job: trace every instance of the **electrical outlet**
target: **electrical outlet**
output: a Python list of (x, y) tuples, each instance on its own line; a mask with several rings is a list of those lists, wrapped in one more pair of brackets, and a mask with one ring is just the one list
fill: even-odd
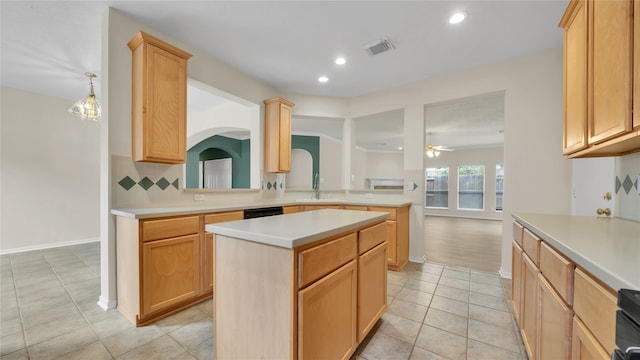
[(203, 194), (194, 194), (194, 200), (197, 201), (204, 201), (205, 199), (205, 195)]

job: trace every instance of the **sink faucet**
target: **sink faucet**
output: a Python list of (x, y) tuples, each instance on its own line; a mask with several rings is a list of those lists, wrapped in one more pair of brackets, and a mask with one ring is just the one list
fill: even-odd
[(314, 190), (313, 197), (315, 199), (320, 199), (319, 182), (319, 173), (316, 173), (314, 177), (313, 190)]

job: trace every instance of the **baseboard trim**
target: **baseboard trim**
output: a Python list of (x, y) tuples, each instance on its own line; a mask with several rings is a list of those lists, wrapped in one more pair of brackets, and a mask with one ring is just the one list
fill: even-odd
[(499, 273), (502, 278), (508, 279), (512, 279), (512, 273), (510, 272), (504, 271), (502, 267), (501, 267), (499, 271)]
[(426, 261), (426, 255), (422, 255), (420, 258), (411, 257), (410, 255), (409, 260), (409, 261), (415, 263), (425, 263)]
[(23, 247), (5, 250), (0, 250), (0, 255), (2, 255), (18, 253), (37, 250), (41, 250), (67, 246), (83, 244), (88, 243), (99, 242), (101, 238), (89, 238), (83, 239), (78, 240), (55, 243), (46, 244)]
[(115, 300), (109, 300), (103, 297), (103, 296), (99, 296), (99, 300), (97, 303), (99, 307), (106, 311), (108, 310), (115, 309), (117, 305), (117, 301)]

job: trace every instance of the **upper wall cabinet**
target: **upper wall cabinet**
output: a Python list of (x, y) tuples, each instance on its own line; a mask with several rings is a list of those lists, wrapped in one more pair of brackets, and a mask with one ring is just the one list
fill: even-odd
[(271, 173), (289, 173), (291, 165), (291, 120), (293, 103), (285, 99), (278, 97), (264, 100), (265, 108), (265, 118), (264, 131), (265, 137), (264, 141), (265, 145), (264, 171)]
[(144, 32), (140, 32), (127, 44), (132, 53), (132, 157), (134, 161), (176, 164), (185, 163), (186, 155), (187, 61), (191, 55)]
[[(639, 61), (637, 40), (634, 51), (634, 24), (633, 7), (638, 7), (638, 0), (612, 1), (572, 0), (559, 24), (565, 31), (564, 87), (564, 134), (563, 153), (571, 157), (615, 156), (640, 151), (640, 121), (634, 119), (632, 108), (634, 99), (633, 85), (638, 88), (637, 64), (634, 74), (634, 64)], [(640, 94), (636, 92), (635, 99), (636, 113), (640, 111), (638, 107), (638, 98)], [(639, 14), (635, 18), (635, 32), (638, 33)]]
[[(640, 151), (640, 122), (638, 118), (640, 93), (633, 91), (633, 87), (638, 88), (640, 73), (637, 63), (640, 59), (637, 36), (634, 49), (634, 32), (638, 33), (640, 13), (634, 17), (633, 7), (637, 9), (639, 0), (611, 1), (571, 0), (559, 25), (564, 29), (564, 122), (563, 153), (572, 158), (606, 156), (616, 156)], [(637, 107), (634, 121), (633, 106)]]

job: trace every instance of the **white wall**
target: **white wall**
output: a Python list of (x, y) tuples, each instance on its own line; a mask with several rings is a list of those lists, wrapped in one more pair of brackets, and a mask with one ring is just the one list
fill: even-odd
[[(502, 212), (495, 212), (495, 197), (496, 163), (504, 163), (504, 152), (503, 147), (495, 147), (493, 148), (485, 148), (470, 150), (459, 150), (452, 152), (441, 152), (440, 156), (435, 158), (427, 158), (425, 161), (425, 167), (449, 167), (449, 193), (448, 195), (449, 209), (425, 209), (425, 215), (464, 217), (469, 218), (492, 219), (497, 220), (502, 219)], [(458, 185), (457, 168), (461, 165), (485, 165), (485, 190), (484, 210), (457, 210), (457, 193)], [(509, 182), (506, 178), (504, 182)]]
[(85, 94), (78, 94), (78, 99), (72, 100), (50, 97), (2, 86), (1, 93), (1, 119), (2, 123), (1, 144), (1, 184), (0, 253), (6, 253), (99, 240), (99, 124), (81, 120), (67, 112), (68, 107)]
[(403, 152), (383, 152), (369, 151), (366, 155), (366, 159), (367, 163), (366, 168), (366, 178), (389, 179), (404, 179), (404, 169)]
[[(424, 105), (480, 94), (505, 90), (505, 199), (503, 215), (502, 274), (510, 277), (511, 259), (510, 253), (512, 212), (571, 213), (571, 163), (562, 154), (563, 76), (563, 59), (562, 48), (542, 52), (453, 74), (431, 79), (352, 99), (350, 117), (354, 117), (400, 108), (405, 108), (405, 149), (404, 164), (405, 172), (413, 177), (404, 179), (421, 184), (424, 180)], [(421, 241), (422, 227), (420, 220), (424, 211), (424, 199), (419, 200), (415, 194), (412, 209), (411, 256), (415, 257), (424, 244), (412, 244), (416, 241)], [(417, 190), (424, 192), (424, 184)]]
[(320, 136), (319, 140), (320, 142), (320, 179), (321, 177), (320, 189), (327, 190), (325, 189), (333, 190), (342, 189), (342, 169), (343, 155), (342, 142), (336, 139)]

